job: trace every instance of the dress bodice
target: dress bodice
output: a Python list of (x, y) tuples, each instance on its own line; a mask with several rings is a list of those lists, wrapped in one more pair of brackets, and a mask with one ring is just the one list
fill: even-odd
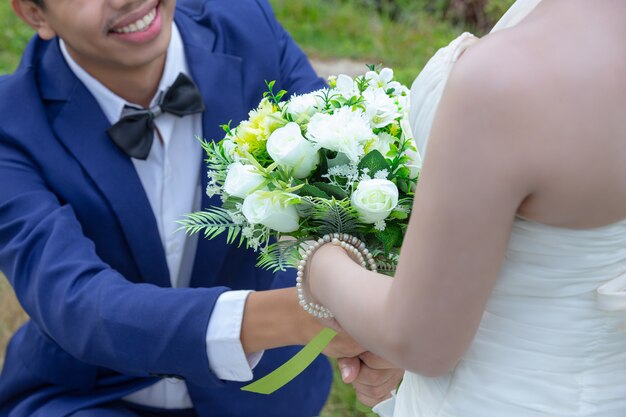
[[(376, 408), (382, 416), (407, 417), (524, 417), (535, 416), (626, 417), (626, 220), (599, 228), (580, 230), (565, 229), (518, 218), (514, 222), (504, 263), (473, 342), (453, 371), (443, 377), (433, 378), (407, 373), (395, 399)], [(478, 39), (466, 32), (436, 53), (416, 79), (411, 90), (411, 124), (418, 149), (425, 156), (432, 123), (450, 72), (460, 55)], [(515, 25), (538, 4), (540, 0), (519, 0), (497, 25), (496, 30)]]
[[(568, 417), (621, 417), (626, 415), (626, 332), (624, 325), (626, 318), (626, 294), (613, 287), (624, 288), (626, 274), (626, 220), (596, 229), (574, 230), (554, 227), (518, 218), (514, 223), (503, 268), (487, 305), (474, 340), (454, 370), (445, 376), (433, 378), (407, 373), (396, 398), (393, 417), (527, 417), (531, 416)], [(620, 298), (623, 309), (606, 307), (616, 307)], [(599, 292), (605, 286), (606, 292)]]

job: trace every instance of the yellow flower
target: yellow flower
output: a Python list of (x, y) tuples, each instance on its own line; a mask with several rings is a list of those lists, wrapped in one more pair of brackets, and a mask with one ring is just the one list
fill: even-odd
[(277, 107), (266, 98), (264, 98), (256, 109), (249, 112), (249, 119), (242, 122), (236, 129), (234, 133), (234, 141), (241, 149), (251, 153), (259, 162), (269, 159), (266, 149), (266, 144), (267, 140), (274, 130), (285, 125), (288, 122), (282, 118), (281, 113)]
[(393, 136), (397, 136), (400, 132), (400, 127), (397, 121), (395, 121), (390, 124), (389, 127), (389, 133)]

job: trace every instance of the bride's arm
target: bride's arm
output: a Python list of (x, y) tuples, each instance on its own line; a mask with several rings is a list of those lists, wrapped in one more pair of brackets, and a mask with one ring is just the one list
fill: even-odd
[[(542, 148), (527, 138), (536, 133), (527, 129), (534, 124), (532, 106), (533, 96), (522, 83), (511, 83), (514, 63), (502, 64), (512, 68), (495, 68), (486, 74), (479, 51), (472, 56), (464, 57), (454, 70), (438, 111), (396, 275), (393, 279), (364, 270), (353, 262), (340, 248), (329, 245), (322, 246), (312, 258), (307, 278), (313, 296), (332, 311), (343, 328), (365, 347), (405, 369), (431, 376), (443, 374), (456, 364), (473, 339), (486, 304), (500, 270), (515, 215), (519, 206), (533, 191), (541, 172), (534, 168)], [(499, 75), (508, 70), (507, 76)]]

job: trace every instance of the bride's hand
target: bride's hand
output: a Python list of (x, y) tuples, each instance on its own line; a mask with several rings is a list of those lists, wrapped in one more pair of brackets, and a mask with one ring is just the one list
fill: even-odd
[(338, 333), (324, 350), (323, 354), (329, 357), (336, 358), (357, 357), (365, 352), (365, 349), (355, 341), (345, 332)]

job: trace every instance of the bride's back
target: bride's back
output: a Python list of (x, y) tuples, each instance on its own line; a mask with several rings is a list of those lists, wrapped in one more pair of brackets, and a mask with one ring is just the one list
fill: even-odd
[(613, 223), (626, 218), (626, 76), (626, 50), (623, 43), (626, 38), (626, 3), (621, 1), (545, 0), (516, 27), (489, 35), (467, 50), (453, 71), (481, 71), (479, 82), (490, 82), (490, 89), (498, 89), (514, 103), (509, 109), (515, 112), (520, 124), (513, 127), (524, 131), (524, 144), (519, 144), (521, 152), (528, 151), (528, 175), (537, 175), (533, 193), (521, 205), (519, 215), (541, 222), (567, 228), (591, 228)]
[[(483, 210), (493, 210), (490, 217), (497, 218), (498, 205), (512, 187), (524, 197), (512, 226), (500, 270), (471, 344), (450, 373), (433, 379), (408, 372), (398, 394), (394, 416), (483, 417), (573, 416), (598, 417), (622, 417), (626, 408), (626, 336), (623, 328), (626, 306), (626, 125), (626, 54), (622, 43), (626, 36), (626, 4), (621, 1), (545, 0), (518, 25), (477, 40), (466, 33), (436, 54), (412, 85), (412, 122), (418, 145), (426, 154), (422, 182), (463, 177), (462, 186), (485, 182), (491, 191), (477, 195), (462, 194), (464, 207), (468, 198), (482, 199)], [(488, 227), (482, 223), (471, 231), (477, 246), (485, 245)], [(475, 258), (467, 255), (467, 247), (451, 249), (445, 262), (452, 263), (456, 256), (465, 256), (465, 266)], [(519, 0), (514, 14), (516, 18), (534, 7), (535, 0)], [(431, 194), (448, 184), (444, 180), (427, 189)]]

